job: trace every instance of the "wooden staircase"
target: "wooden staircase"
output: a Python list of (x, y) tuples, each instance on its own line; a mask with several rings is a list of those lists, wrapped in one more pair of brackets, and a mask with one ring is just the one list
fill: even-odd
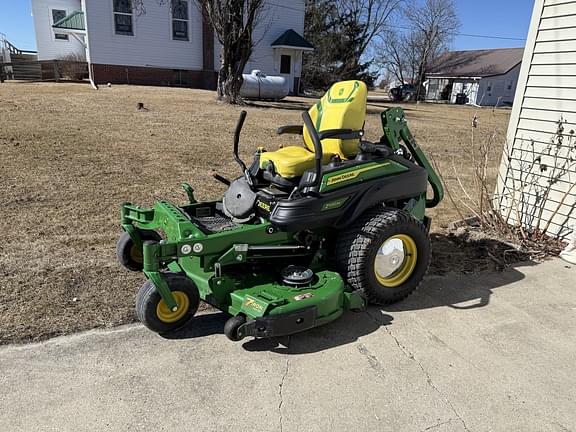
[(11, 60), (13, 72), (13, 80), (42, 80), (42, 75), (41, 66), (37, 59), (37, 54), (11, 54)]
[(41, 80), (42, 76), (41, 67), (38, 61), (37, 52), (33, 51), (23, 50), (18, 49), (6, 39), (5, 35), (0, 33), (0, 73), (5, 79), (22, 80)]

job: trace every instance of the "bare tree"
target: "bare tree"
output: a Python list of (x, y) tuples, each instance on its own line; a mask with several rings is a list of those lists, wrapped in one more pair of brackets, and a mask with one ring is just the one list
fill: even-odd
[(411, 3), (402, 9), (403, 21), (404, 25), (394, 30), (390, 29), (383, 33), (378, 49), (378, 62), (397, 78), (402, 83), (410, 80), (416, 87), (416, 97), (419, 101), (421, 85), (424, 80), (427, 69), (449, 45), (460, 25), (455, 11), (454, 0), (423, 0), (418, 4)]
[(217, 92), (218, 98), (232, 104), (241, 103), (240, 90), (243, 80), (242, 75), (245, 67), (252, 53), (254, 44), (253, 32), (266, 0), (196, 0), (205, 15), (213, 26), (221, 46), (221, 62), (219, 71)]
[[(240, 90), (243, 80), (242, 75), (245, 67), (251, 55), (255, 44), (254, 37), (254, 30), (265, 4), (265, 0), (195, 0), (196, 4), (213, 27), (216, 35), (221, 45), (221, 60), (218, 78), (217, 93), (219, 99), (232, 104), (243, 103), (240, 94)], [(155, 0), (160, 4), (169, 4), (174, 15), (181, 7), (182, 0)], [(132, 7), (141, 14), (146, 12), (145, 6), (146, 0), (132, 0)]]
[(377, 63), (387, 71), (390, 75), (395, 77), (397, 81), (403, 84), (407, 82), (413, 82), (415, 78), (415, 58), (414, 45), (410, 39), (411, 35), (388, 29), (380, 36), (381, 41), (377, 48)]
[(408, 22), (411, 29), (411, 44), (414, 47), (417, 67), (417, 73), (415, 82), (417, 91), (416, 100), (419, 100), (421, 85), (424, 80), (427, 66), (431, 63), (432, 60), (436, 59), (452, 40), (460, 25), (456, 12), (454, 0), (424, 0), (422, 7), (408, 7), (404, 9), (404, 14)]

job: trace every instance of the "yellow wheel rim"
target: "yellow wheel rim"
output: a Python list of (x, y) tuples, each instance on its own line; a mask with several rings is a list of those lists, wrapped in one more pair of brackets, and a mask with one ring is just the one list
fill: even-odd
[(172, 294), (178, 306), (177, 310), (173, 312), (164, 301), (165, 300), (161, 299), (157, 306), (156, 310), (157, 316), (159, 320), (165, 323), (172, 323), (176, 322), (185, 316), (188, 311), (190, 303), (188, 296), (184, 292), (180, 291), (173, 291)]
[(403, 284), (410, 277), (414, 270), (417, 262), (417, 247), (415, 242), (409, 235), (403, 234), (397, 234), (384, 241), (378, 250), (374, 262), (374, 271), (377, 281), (383, 286), (389, 288), (395, 288)]
[(130, 249), (130, 258), (135, 262), (138, 264), (143, 264), (143, 256), (142, 252), (136, 245), (134, 243)]

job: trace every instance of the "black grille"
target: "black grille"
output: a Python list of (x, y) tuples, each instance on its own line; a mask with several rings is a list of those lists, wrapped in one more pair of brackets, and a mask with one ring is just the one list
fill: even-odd
[(215, 233), (230, 230), (235, 228), (238, 226), (231, 219), (220, 213), (216, 213), (214, 216), (196, 217), (191, 217), (192, 221), (201, 229), (207, 233)]

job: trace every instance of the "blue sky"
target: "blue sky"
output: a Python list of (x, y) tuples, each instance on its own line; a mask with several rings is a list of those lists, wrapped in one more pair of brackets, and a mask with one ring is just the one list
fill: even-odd
[[(526, 38), (534, 0), (456, 0), (457, 11), (462, 23), (460, 31), (461, 33), (518, 38)], [(12, 42), (20, 49), (35, 49), (35, 42), (30, 0), (0, 0), (0, 32), (5, 33)], [(524, 46), (524, 41), (481, 38), (462, 36), (457, 36), (454, 42), (454, 49), (474, 49), (512, 47), (519, 47)]]

